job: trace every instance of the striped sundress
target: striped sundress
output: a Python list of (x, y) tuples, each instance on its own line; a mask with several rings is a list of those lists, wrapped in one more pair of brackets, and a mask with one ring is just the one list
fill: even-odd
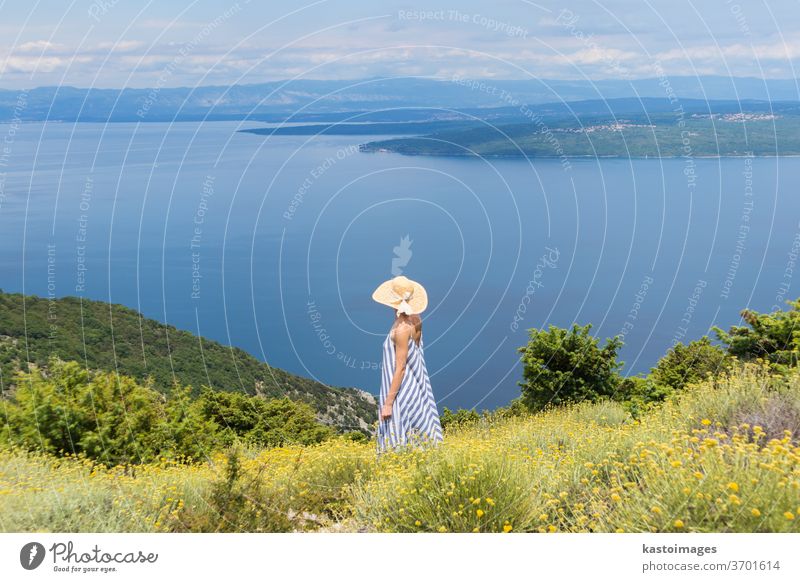
[(382, 381), (378, 407), (377, 454), (411, 445), (433, 444), (443, 440), (441, 424), (425, 363), (422, 338), (419, 344), (410, 336), (406, 366), (400, 388), (393, 403), (392, 416), (384, 420), (380, 420), (380, 411), (388, 396), (396, 364), (395, 344), (390, 330), (383, 345)]

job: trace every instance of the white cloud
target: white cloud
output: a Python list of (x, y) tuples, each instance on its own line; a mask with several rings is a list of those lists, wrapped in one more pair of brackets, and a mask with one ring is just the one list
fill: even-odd
[(124, 40), (116, 42), (101, 42), (95, 45), (95, 50), (104, 51), (108, 51), (112, 50), (115, 52), (133, 52), (131, 51), (142, 49), (146, 47), (145, 43), (133, 40)]
[[(384, 31), (378, 38), (371, 34), (349, 35), (340, 42), (335, 34), (320, 35), (285, 47), (274, 39), (252, 38), (240, 45), (237, 38), (208, 38), (197, 44), (169, 41), (151, 45), (142, 40), (98, 41), (76, 52), (74, 45), (42, 40), (30, 40), (13, 48), (6, 46), (7, 62), (0, 61), (7, 88), (21, 74), (34, 74), (33, 83), (43, 85), (58, 82), (69, 66), (65, 83), (78, 86), (127, 84), (140, 87), (152, 86), (165, 69), (170, 69), (166, 86), (193, 85), (197, 83), (257, 82), (298, 76), (325, 79), (351, 79), (379, 75), (416, 75), (449, 78), (454, 74), (474, 78), (593, 78), (654, 76), (654, 61), (660, 62), (666, 74), (728, 74), (744, 76), (760, 75), (759, 60), (768, 76), (791, 77), (791, 65), (800, 55), (800, 42), (795, 35), (785, 42), (779, 38), (768, 38), (752, 45), (740, 41), (717, 45), (708, 41), (691, 43), (685, 49), (651, 43), (649, 56), (634, 39), (602, 36), (579, 37), (563, 34), (497, 43), (470, 42), (458, 46), (449, 30), (450, 38), (425, 36), (417, 30), (408, 38), (385, 32), (385, 22), (368, 29)], [(240, 77), (251, 68), (250, 76)]]
[(32, 52), (41, 52), (53, 48), (57, 48), (60, 46), (45, 40), (38, 40), (36, 41), (31, 41), (23, 43), (15, 47), (15, 52), (21, 52), (25, 53)]

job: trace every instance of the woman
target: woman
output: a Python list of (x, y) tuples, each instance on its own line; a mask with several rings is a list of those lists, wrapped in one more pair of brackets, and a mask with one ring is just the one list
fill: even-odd
[(420, 313), (427, 307), (427, 293), (421, 285), (401, 275), (380, 285), (373, 294), (374, 301), (395, 308), (396, 319), (383, 344), (382, 380), (378, 410), (377, 453), (399, 448), (411, 444), (436, 443), (442, 441), (442, 429), (424, 359)]

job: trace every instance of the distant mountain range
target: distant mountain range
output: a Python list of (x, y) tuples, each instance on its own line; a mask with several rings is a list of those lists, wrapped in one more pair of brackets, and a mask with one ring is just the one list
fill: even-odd
[[(618, 80), (436, 80), (425, 78), (378, 78), (350, 81), (294, 80), (245, 85), (162, 88), (89, 89), (66, 86), (33, 88), (28, 90), (0, 90), (0, 120), (85, 122), (134, 121), (254, 120), (271, 122), (286, 121), (338, 121), (362, 113), (410, 108), (424, 111), (413, 114), (419, 120), (459, 118), (464, 109), (516, 107), (520, 104), (536, 105), (582, 101), (649, 97), (662, 100), (673, 95), (681, 100), (778, 101), (800, 101), (800, 82), (796, 79), (771, 79), (681, 76), (662, 79)], [(403, 113), (403, 121), (409, 120), (410, 113)], [(424, 109), (437, 109), (435, 116)]]

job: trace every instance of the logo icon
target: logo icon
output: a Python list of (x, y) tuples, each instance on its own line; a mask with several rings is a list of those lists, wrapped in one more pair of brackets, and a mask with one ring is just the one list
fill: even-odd
[(33, 570), (40, 566), (45, 557), (45, 548), (41, 543), (35, 542), (29, 542), (23, 546), (20, 552), (20, 562), (23, 568), (27, 570)]
[(410, 239), (409, 234), (400, 239), (400, 244), (392, 249), (395, 255), (392, 259), (392, 265), (391, 272), (393, 276), (400, 276), (404, 270), (401, 268), (406, 267), (412, 256), (411, 245), (413, 241)]

